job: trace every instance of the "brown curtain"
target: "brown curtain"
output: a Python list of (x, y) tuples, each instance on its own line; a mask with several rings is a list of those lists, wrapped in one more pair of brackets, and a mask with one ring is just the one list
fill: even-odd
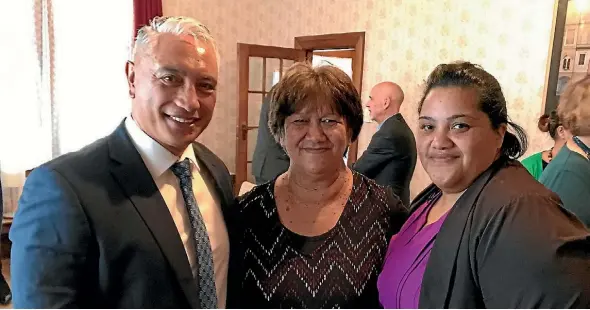
[(134, 0), (134, 33), (134, 38), (140, 28), (149, 23), (150, 20), (158, 16), (162, 16), (162, 0)]

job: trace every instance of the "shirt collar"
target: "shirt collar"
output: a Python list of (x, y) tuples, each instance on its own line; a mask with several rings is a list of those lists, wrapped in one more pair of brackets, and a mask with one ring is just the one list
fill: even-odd
[(140, 154), (148, 170), (153, 178), (158, 178), (172, 166), (176, 162), (187, 158), (199, 169), (195, 154), (192, 145), (189, 145), (182, 154), (180, 158), (173, 154), (152, 138), (143, 131), (131, 117), (127, 117), (125, 121), (125, 126), (134, 145)]

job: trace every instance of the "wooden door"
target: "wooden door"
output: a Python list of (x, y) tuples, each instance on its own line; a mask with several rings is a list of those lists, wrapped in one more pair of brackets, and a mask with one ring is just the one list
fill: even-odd
[(235, 189), (236, 194), (244, 181), (255, 182), (252, 173), (252, 158), (256, 144), (260, 112), (263, 99), (268, 93), (272, 86), (278, 82), (287, 68), (297, 61), (305, 61), (306, 51), (299, 49), (238, 43), (238, 90), (236, 140), (236, 152)]

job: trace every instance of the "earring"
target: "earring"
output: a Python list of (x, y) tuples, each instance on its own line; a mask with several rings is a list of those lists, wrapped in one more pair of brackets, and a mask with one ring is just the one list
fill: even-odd
[(131, 92), (129, 92), (129, 96), (133, 99), (135, 98), (135, 94)]

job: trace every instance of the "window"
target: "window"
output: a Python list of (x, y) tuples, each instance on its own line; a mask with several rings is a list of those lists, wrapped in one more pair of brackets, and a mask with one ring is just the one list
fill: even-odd
[(130, 109), (124, 70), (133, 33), (133, 0), (72, 1), (50, 0), (18, 0), (14, 1), (0, 1), (0, 12), (11, 12), (3, 17), (3, 25), (10, 25), (0, 28), (1, 42), (10, 42), (10, 48), (0, 48), (0, 156), (2, 184), (4, 196), (14, 188), (22, 187), (25, 171), (66, 152), (76, 150), (112, 131)]
[(565, 56), (562, 61), (562, 69), (568, 71), (566, 70), (570, 70), (571, 60), (571, 58), (569, 56)]
[(586, 54), (585, 53), (581, 53), (579, 56), (578, 65), (584, 65), (585, 63), (585, 58)]
[[(10, 42), (10, 48), (0, 48), (0, 142), (0, 161), (2, 165), (2, 171), (6, 174), (18, 173), (51, 158), (50, 114), (47, 106), (42, 99), (41, 66), (39, 60), (38, 47), (33, 39), (36, 33), (36, 17), (34, 13), (33, 1), (11, 1), (10, 14), (5, 14), (3, 23), (11, 27), (0, 27), (0, 36), (4, 42)], [(10, 182), (6, 181), (2, 186), (10, 186)]]
[(0, 48), (0, 84), (3, 89), (0, 93), (0, 134), (2, 141), (11, 147), (0, 147), (0, 159), (4, 169), (26, 170), (63, 153), (76, 150), (93, 141), (110, 133), (130, 110), (124, 67), (129, 55), (133, 30), (133, 0), (73, 1), (40, 0), (10, 1), (10, 14), (6, 15), (8, 27), (1, 27), (0, 36), (14, 48)]
[[(54, 46), (55, 50), (54, 91), (55, 105), (59, 119), (58, 125), (60, 153), (75, 151), (99, 138), (110, 134), (126, 115), (130, 113), (130, 104), (125, 73), (125, 64), (129, 57), (133, 30), (133, 0), (102, 0), (100, 1), (53, 1)], [(84, 134), (80, 134), (80, 129), (84, 129)], [(107, 16), (107, 19), (97, 18)]]

